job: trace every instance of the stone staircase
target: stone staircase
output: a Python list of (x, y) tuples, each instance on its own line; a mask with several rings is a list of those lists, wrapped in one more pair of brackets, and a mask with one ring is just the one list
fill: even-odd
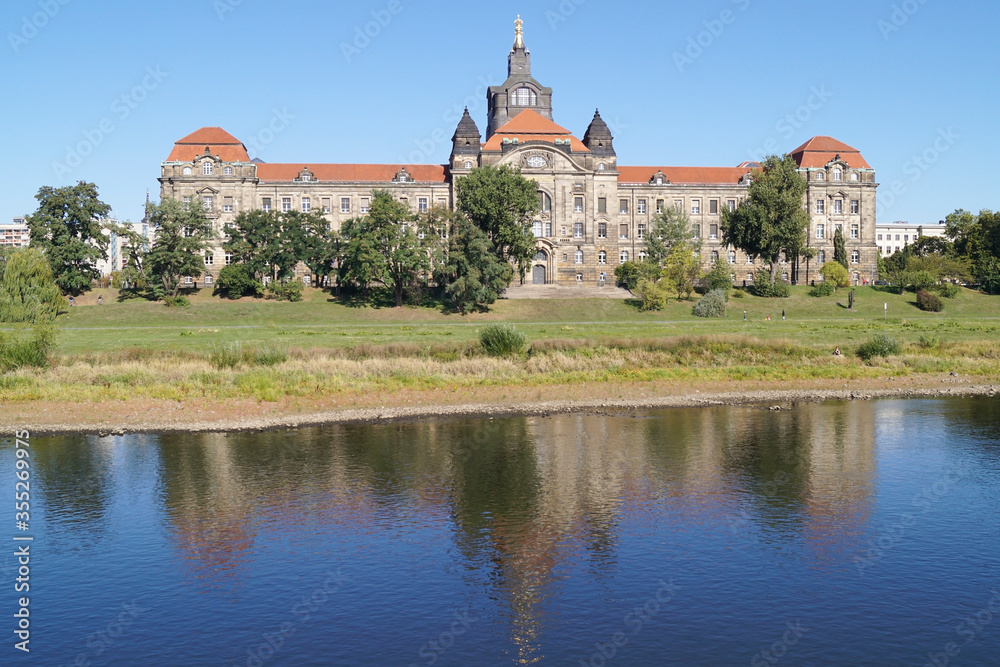
[(555, 285), (538, 285), (526, 284), (509, 287), (502, 298), (514, 300), (519, 299), (593, 299), (597, 298), (618, 299), (627, 299), (636, 298), (627, 290), (610, 285), (602, 287), (590, 286), (577, 286), (567, 287)]

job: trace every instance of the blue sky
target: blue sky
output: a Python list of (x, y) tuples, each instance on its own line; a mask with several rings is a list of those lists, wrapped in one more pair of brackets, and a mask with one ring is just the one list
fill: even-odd
[[(582, 136), (597, 106), (613, 128), (620, 165), (733, 166), (766, 152), (788, 152), (814, 135), (831, 135), (859, 149), (876, 171), (881, 186), (879, 221), (934, 222), (957, 208), (999, 208), (997, 179), (986, 167), (986, 156), (1000, 154), (996, 121), (1000, 99), (1000, 46), (995, 37), (1000, 5), (986, 0), (951, 3), (940, 0), (845, 0), (837, 3), (748, 0), (633, 2), (567, 0), (421, 3), (411, 0), (318, 1), (183, 0), (167, 3), (67, 0), (6, 0), (0, 13), (0, 82), (5, 99), (1, 115), (6, 159), (0, 160), (0, 221), (33, 211), (38, 187), (92, 181), (121, 218), (138, 220), (147, 187), (157, 199), (159, 167), (177, 140), (203, 126), (221, 126), (248, 144), (252, 153), (269, 162), (444, 163), (461, 108), (468, 104), (481, 130), (486, 130), (485, 85), (504, 81), (516, 14), (522, 14), (535, 77), (554, 90), (555, 121)], [(367, 28), (375, 37), (357, 38)]]

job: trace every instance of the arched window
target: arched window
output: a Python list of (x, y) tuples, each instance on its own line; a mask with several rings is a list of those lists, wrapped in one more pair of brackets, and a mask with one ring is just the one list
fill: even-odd
[(233, 175), (233, 169), (231, 166), (227, 166), (225, 167), (224, 168), (224, 175), (230, 176)]
[(540, 208), (542, 212), (551, 212), (552, 206), (552, 202), (551, 198), (548, 194), (543, 192), (539, 192), (539, 202)]
[(620, 261), (621, 263), (625, 263), (629, 261), (629, 254), (627, 250), (622, 250), (620, 254)]
[(859, 180), (859, 175), (855, 172), (853, 173), (851, 173), (850, 181), (855, 181), (855, 182)]
[(472, 169), (473, 167), (473, 163), (470, 161), (466, 161), (465, 164), (465, 169)]
[(578, 249), (575, 254), (575, 260), (576, 264), (583, 264), (584, 260), (584, 254), (582, 250)]
[(833, 170), (833, 180), (836, 181), (841, 181), (843, 173), (841, 169), (839, 168)]
[(817, 256), (817, 260), (820, 266), (824, 265), (826, 262), (826, 252), (822, 250), (820, 251), (819, 251)]
[(825, 181), (825, 173), (823, 172), (817, 172), (817, 180), (820, 181)]
[(604, 163), (600, 163), (598, 166), (598, 170), (600, 171), (604, 171), (606, 170), (606, 166)]
[(538, 250), (535, 257), (535, 261), (543, 263), (547, 262), (548, 258), (547, 253), (543, 250)]
[(729, 251), (728, 256), (728, 260), (729, 264), (734, 265), (736, 264), (737, 259), (737, 255), (735, 251)]
[(203, 175), (213, 175), (213, 164), (207, 161), (203, 163)]
[(514, 92), (513, 98), (513, 104), (516, 106), (520, 106), (524, 107), (537, 105), (537, 96), (535, 92), (529, 88), (523, 87)]
[(598, 254), (598, 263), (601, 265), (606, 265), (607, 263), (607, 252), (605, 251), (600, 251)]
[(183, 175), (187, 176), (192, 175), (192, 169), (189, 167), (184, 167), (183, 171)]

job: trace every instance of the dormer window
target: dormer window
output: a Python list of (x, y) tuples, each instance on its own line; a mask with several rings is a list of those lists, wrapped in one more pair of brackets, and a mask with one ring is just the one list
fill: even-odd
[(656, 183), (658, 186), (662, 186), (663, 184), (663, 178), (661, 177), (659, 177), (656, 179)]
[(529, 88), (523, 87), (514, 92), (513, 97), (513, 105), (524, 107), (537, 105), (537, 96), (535, 92)]
[(859, 175), (855, 172), (851, 174), (850, 180), (856, 182), (859, 180)]
[(233, 175), (233, 169), (231, 166), (227, 166), (225, 167), (224, 168), (224, 175), (229, 176)]
[(843, 172), (840, 168), (836, 168), (833, 172), (833, 180), (836, 181), (842, 181)]
[(192, 171), (191, 167), (184, 167), (183, 170), (183, 175), (188, 176), (192, 175)]
[(207, 161), (203, 163), (203, 175), (213, 175), (213, 164)]
[(398, 179), (398, 180), (400, 183), (404, 183), (408, 180), (406, 175), (400, 175)]
[(473, 167), (473, 163), (470, 161), (466, 161), (465, 164), (465, 169), (472, 169)]
[(598, 171), (604, 171), (606, 170), (606, 166), (604, 163), (600, 163), (598, 166)]
[(301, 178), (302, 183), (303, 182), (308, 182), (312, 180), (311, 176), (308, 174), (303, 174)]
[(825, 181), (825, 173), (823, 172), (818, 172), (817, 175), (817, 181)]

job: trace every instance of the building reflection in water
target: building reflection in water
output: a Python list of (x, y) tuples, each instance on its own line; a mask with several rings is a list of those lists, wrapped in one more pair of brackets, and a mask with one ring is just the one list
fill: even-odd
[[(639, 415), (579, 415), (487, 421), (425, 422), (374, 426), (354, 425), (285, 432), (162, 436), (160, 444), (163, 503), (178, 549), (199, 580), (209, 587), (239, 588), (249, 571), (261, 535), (279, 532), (293, 542), (327, 534), (339, 545), (349, 545), (366, 535), (403, 525), (450, 524), (455, 546), (467, 564), (467, 579), (478, 586), (485, 582), (507, 621), (507, 631), (519, 655), (506, 656), (522, 664), (542, 661), (541, 640), (562, 581), (577, 567), (588, 568), (596, 582), (618, 574), (622, 530), (652, 534), (684, 521), (731, 540), (749, 536), (776, 550), (791, 539), (807, 541), (819, 567), (851, 567), (850, 554), (858, 552), (871, 508), (875, 470), (875, 407), (867, 403), (807, 405), (780, 413), (754, 408), (675, 410)], [(101, 494), (98, 474), (83, 511), (99, 512)], [(59, 472), (68, 465), (93, 478), (88, 461), (64, 458)]]

